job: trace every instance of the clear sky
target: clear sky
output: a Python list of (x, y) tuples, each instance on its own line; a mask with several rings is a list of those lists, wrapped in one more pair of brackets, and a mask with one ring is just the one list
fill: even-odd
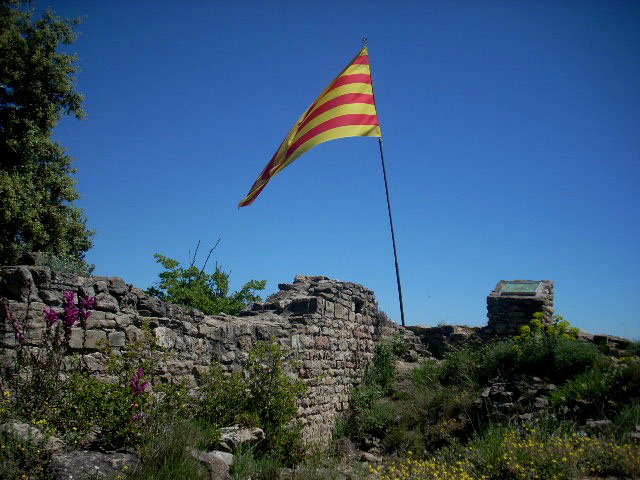
[[(198, 240), (202, 240), (198, 265), (218, 237), (222, 237), (213, 259), (230, 271), (235, 289), (251, 278), (268, 280), (268, 294), (297, 274), (320, 275), (361, 283), (375, 291), (382, 309), (399, 322), (394, 266), (377, 141), (367, 137), (328, 142), (310, 151), (274, 178), (253, 205), (238, 211), (237, 206), (297, 118), (360, 49), (363, 35), (369, 39), (374, 86), (384, 140), (408, 324), (486, 324), (486, 297), (500, 279), (554, 279), (556, 311), (583, 329), (640, 339), (640, 1), (539, 1), (200, 2), (138, 1), (49, 1), (61, 16), (85, 16), (78, 42), (70, 48), (79, 56), (78, 90), (85, 94), (86, 121), (64, 120), (55, 135), (74, 158), (82, 205), (97, 236), (87, 259), (96, 265), (95, 274), (121, 277), (143, 289), (153, 284), (160, 269), (152, 257), (156, 251), (185, 262)], [(39, 12), (49, 3), (36, 0)]]

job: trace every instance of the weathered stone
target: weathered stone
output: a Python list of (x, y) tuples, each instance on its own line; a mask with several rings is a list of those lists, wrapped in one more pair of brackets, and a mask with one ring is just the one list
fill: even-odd
[(26, 267), (22, 266), (16, 267), (4, 267), (3, 277), (0, 280), (0, 294), (12, 300), (23, 302), (27, 302), (29, 298), (36, 299), (35, 288), (30, 270)]
[(534, 407), (540, 409), (545, 408), (549, 406), (549, 401), (547, 397), (536, 397), (534, 400)]
[(242, 428), (237, 425), (231, 427), (221, 428), (220, 431), (221, 435), (220, 440), (220, 450), (231, 453), (240, 445), (247, 444), (252, 445), (264, 440), (265, 436), (263, 430), (259, 428)]
[(298, 314), (306, 314), (315, 313), (318, 308), (318, 301), (317, 297), (301, 297), (299, 298), (294, 298), (289, 305), (288, 309), (292, 312)]
[(130, 342), (134, 342), (140, 340), (144, 338), (144, 333), (141, 329), (134, 326), (128, 326), (125, 330), (126, 339)]
[(125, 453), (104, 453), (89, 451), (75, 451), (73, 452), (53, 455), (47, 472), (56, 480), (82, 480), (113, 479), (120, 475), (124, 476), (127, 471), (132, 470), (138, 461), (134, 455)]
[[(140, 315), (147, 317), (164, 317), (166, 314), (166, 310), (167, 308), (165, 304), (157, 299), (153, 298), (141, 291), (142, 295), (138, 294), (138, 311)], [(134, 292), (133, 288), (131, 292)]]
[(596, 420), (590, 419), (586, 421), (586, 425), (587, 427), (595, 430), (599, 430), (601, 431), (607, 429), (613, 422), (610, 420), (606, 419)]
[(37, 428), (31, 425), (18, 421), (14, 421), (0, 425), (0, 432), (10, 435), (22, 443), (31, 445), (45, 450), (51, 452), (59, 451), (65, 447), (64, 441), (54, 436), (44, 434)]
[(94, 372), (100, 372), (104, 370), (106, 362), (105, 356), (101, 353), (91, 353), (83, 356), (82, 359), (85, 366), (89, 371)]
[(130, 313), (135, 313), (137, 305), (138, 299), (136, 295), (129, 292), (125, 292), (120, 298), (119, 304), (121, 312)]
[(167, 348), (174, 348), (176, 343), (177, 335), (174, 331), (169, 328), (165, 327), (157, 327), (154, 332), (158, 345)]
[(233, 455), (229, 453), (220, 451), (203, 452), (191, 448), (190, 454), (196, 459), (206, 464), (211, 474), (212, 480), (225, 480), (231, 478), (230, 471), (233, 461)]
[(112, 332), (108, 334), (108, 342), (109, 346), (114, 347), (119, 347), (124, 346), (126, 342), (126, 338), (125, 333), (120, 331), (115, 331), (117, 332)]
[(106, 293), (100, 293), (95, 296), (95, 309), (100, 310), (111, 312), (117, 312), (119, 308), (118, 300), (112, 296)]
[(41, 289), (39, 293), (40, 297), (44, 303), (50, 306), (61, 306), (63, 302), (63, 292), (61, 291)]
[(79, 328), (73, 328), (69, 346), (73, 349), (80, 349), (84, 348), (91, 349), (97, 349), (102, 343), (106, 344), (107, 338), (106, 333), (101, 330), (86, 330), (86, 339), (83, 329)]
[(368, 452), (363, 452), (360, 457), (360, 461), (362, 462), (373, 463), (379, 463), (383, 460), (381, 458), (374, 455)]
[(109, 279), (108, 290), (110, 294), (116, 296), (120, 296), (124, 294), (124, 293), (128, 291), (128, 287), (121, 277), (114, 277)]

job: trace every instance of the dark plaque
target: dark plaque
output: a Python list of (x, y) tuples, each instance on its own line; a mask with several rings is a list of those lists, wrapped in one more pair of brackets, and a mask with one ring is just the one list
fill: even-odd
[(536, 295), (536, 294), (541, 282), (515, 282), (511, 281), (504, 284), (501, 290), (501, 294), (516, 295), (528, 295), (532, 296)]

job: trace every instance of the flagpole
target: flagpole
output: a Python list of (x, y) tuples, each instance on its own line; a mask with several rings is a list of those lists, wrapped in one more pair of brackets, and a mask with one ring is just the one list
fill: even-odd
[(379, 145), (382, 167), (385, 186), (387, 204), (392, 241), (394, 255), (397, 284), (401, 316), (401, 323), (404, 328), (405, 325), (405, 318), (404, 313), (402, 292), (400, 278), (397, 254), (394, 230), (390, 202), (390, 198), (383, 152), (383, 144), (382, 137), (378, 137), (379, 141)]
[[(382, 136), (378, 137), (380, 154), (384, 180), (389, 219), (394, 256), (396, 276), (397, 283), (401, 317), (401, 323), (404, 328), (405, 326), (405, 320), (401, 285), (396, 246), (393, 222), (390, 203), (390, 197), (387, 179), (385, 161), (384, 163), (383, 143)], [(368, 42), (366, 36), (362, 40), (365, 47), (367, 46)], [(373, 83), (372, 88), (373, 90)]]

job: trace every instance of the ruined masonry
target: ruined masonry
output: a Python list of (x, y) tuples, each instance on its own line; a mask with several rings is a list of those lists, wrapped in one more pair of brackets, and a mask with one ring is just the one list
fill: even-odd
[[(279, 292), (269, 297), (265, 303), (257, 303), (239, 316), (219, 315), (211, 316), (159, 301), (119, 278), (81, 277), (54, 272), (45, 267), (29, 266), (0, 267), (0, 295), (8, 299), (10, 307), (18, 319), (24, 319), (28, 312), (29, 328), (25, 333), (29, 343), (38, 347), (45, 325), (42, 311), (44, 307), (62, 307), (64, 290), (70, 290), (81, 296), (96, 296), (95, 310), (88, 320), (88, 330), (83, 346), (83, 331), (79, 328), (74, 329), (71, 340), (72, 349), (83, 356), (86, 365), (96, 375), (106, 377), (104, 355), (97, 350), (103, 341), (116, 350), (141, 337), (143, 324), (149, 324), (160, 344), (173, 354), (164, 371), (165, 379), (186, 380), (196, 388), (200, 372), (217, 362), (228, 372), (238, 370), (249, 349), (258, 341), (273, 338), (295, 352), (302, 365), (297, 374), (308, 386), (308, 394), (299, 400), (298, 418), (304, 424), (304, 439), (323, 442), (329, 438), (337, 416), (348, 407), (351, 390), (361, 379), (364, 368), (371, 357), (376, 343), (401, 335), (409, 349), (407, 355), (415, 361), (425, 350), (418, 338), (380, 313), (373, 292), (357, 284), (332, 280), (322, 276), (296, 276), (293, 284), (279, 284)], [(13, 361), (16, 339), (9, 321), (3, 317), (0, 359), (3, 363)]]

